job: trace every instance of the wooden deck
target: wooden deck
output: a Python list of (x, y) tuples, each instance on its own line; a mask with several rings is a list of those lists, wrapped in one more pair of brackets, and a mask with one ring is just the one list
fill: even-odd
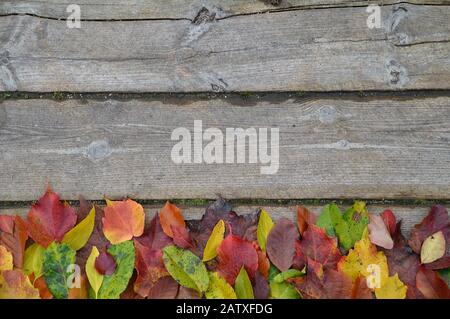
[[(81, 10), (81, 29), (71, 29), (66, 26), (66, 7), (74, 1), (14, 1), (0, 1), (0, 120), (0, 208), (0, 213), (24, 212), (25, 204), (37, 199), (49, 182), (64, 199), (73, 200), (80, 194), (92, 200), (128, 196), (140, 200), (189, 199), (212, 199), (219, 195), (232, 199), (293, 199), (391, 199), (408, 228), (424, 216), (426, 208), (403, 205), (409, 200), (449, 201), (450, 195), (450, 0), (383, 1), (381, 29), (368, 29), (366, 7), (373, 1), (331, 0), (250, 1), (238, 0), (158, 0), (152, 1), (100, 0), (78, 0)], [(173, 130), (182, 126), (192, 131), (195, 120), (201, 120), (204, 128), (213, 127), (224, 131), (227, 127), (276, 127), (280, 131), (279, 166), (277, 175), (260, 174), (260, 164), (175, 164), (170, 157)], [(275, 208), (276, 215), (291, 216), (294, 207)], [(198, 207), (186, 207), (187, 218), (198, 216)], [(385, 206), (374, 205), (372, 211), (381, 211)], [(243, 213), (257, 207), (245, 207)]]

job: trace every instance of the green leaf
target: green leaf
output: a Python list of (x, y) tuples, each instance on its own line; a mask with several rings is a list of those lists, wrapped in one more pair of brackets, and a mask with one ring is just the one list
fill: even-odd
[(95, 207), (93, 207), (88, 215), (84, 219), (68, 232), (64, 236), (62, 242), (68, 244), (72, 249), (76, 251), (80, 249), (85, 246), (90, 237), (92, 233), (94, 228), (95, 218)]
[(65, 299), (68, 297), (69, 289), (67, 284), (67, 280), (71, 273), (67, 271), (69, 266), (75, 264), (75, 258), (76, 252), (70, 248), (67, 244), (62, 243), (60, 244), (53, 242), (45, 249), (43, 263), (43, 271), (45, 280), (49, 290), (56, 299)]
[(205, 292), (209, 286), (209, 277), (205, 266), (199, 258), (190, 251), (172, 245), (164, 248), (163, 251), (163, 259), (166, 269), (175, 280), (182, 286), (193, 289), (201, 293)]
[(260, 213), (257, 230), (257, 237), (258, 243), (262, 251), (266, 252), (266, 244), (268, 235), (273, 227), (275, 225), (274, 224), (269, 214), (268, 214), (263, 208)]
[(220, 245), (224, 238), (225, 229), (225, 225), (223, 220), (219, 220), (213, 229), (210, 236), (204, 249), (203, 257), (203, 261), (205, 262), (215, 258), (217, 255), (217, 249)]
[(328, 204), (323, 208), (321, 213), (316, 223), (317, 226), (326, 230), (327, 234), (330, 236), (335, 236), (335, 227), (342, 219), (342, 214), (339, 208), (336, 204), (332, 203), (333, 204)]
[(270, 282), (274, 280), (275, 276), (281, 273), (279, 269), (271, 263), (270, 262), (269, 275), (269, 282)]
[(278, 274), (273, 278), (273, 282), (277, 283), (281, 283), (291, 278), (300, 277), (304, 275), (305, 275), (305, 269), (302, 270), (302, 271), (295, 269), (289, 269), (289, 270), (282, 272)]
[(117, 266), (115, 272), (111, 275), (104, 275), (103, 282), (98, 293), (98, 299), (119, 299), (121, 294), (127, 287), (134, 270), (135, 258), (135, 250), (133, 241), (129, 240), (116, 245), (112, 245), (108, 248), (108, 252), (112, 255), (116, 262)]
[(448, 269), (443, 269), (438, 271), (441, 277), (446, 281), (449, 286), (450, 282), (450, 268), (446, 268)]
[(94, 293), (94, 296), (96, 300), (98, 296), (98, 292), (103, 282), (104, 276), (97, 271), (95, 267), (95, 261), (98, 256), (99, 256), (99, 252), (96, 246), (93, 246), (90, 254), (86, 262), (85, 270), (91, 287)]
[(239, 299), (254, 299), (254, 297), (253, 288), (249, 277), (245, 269), (245, 267), (242, 267), (237, 277), (236, 276), (235, 287), (235, 291), (238, 298)]
[(42, 276), (43, 272), (43, 264), (44, 258), (45, 248), (36, 243), (34, 243), (25, 250), (23, 270), (25, 274), (29, 275), (34, 273), (35, 280), (36, 279)]
[(273, 281), (271, 281), (269, 287), (270, 285), (270, 298), (275, 299), (300, 299), (300, 296), (297, 290), (290, 284), (286, 282), (277, 283)]
[(231, 285), (229, 285), (227, 281), (223, 278), (216, 272), (209, 272), (209, 287), (205, 293), (206, 299), (237, 299), (236, 293)]

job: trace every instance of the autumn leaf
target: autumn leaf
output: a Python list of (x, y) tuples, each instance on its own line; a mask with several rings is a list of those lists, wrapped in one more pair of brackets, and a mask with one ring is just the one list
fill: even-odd
[(5, 270), (0, 272), (0, 299), (38, 299), (40, 298), (38, 289), (34, 288), (29, 279), (21, 270), (18, 269), (14, 270)]
[(168, 246), (163, 249), (163, 259), (165, 267), (172, 277), (181, 285), (195, 290), (201, 293), (207, 291), (209, 284), (209, 277), (205, 266), (200, 259), (189, 250), (185, 250), (175, 246)]
[(235, 280), (239, 273), (242, 266), (244, 266), (250, 278), (252, 279), (258, 269), (258, 255), (254, 246), (249, 242), (237, 236), (230, 234), (221, 243), (217, 250), (218, 264), (217, 269), (219, 274), (231, 285), (235, 285)]
[(77, 251), (84, 247), (88, 241), (92, 233), (94, 228), (95, 218), (95, 207), (93, 207), (87, 217), (78, 224), (68, 232), (65, 235), (62, 242), (68, 244), (73, 250)]
[(68, 299), (89, 299), (89, 297), (88, 280), (86, 275), (80, 275), (79, 278), (78, 286), (75, 286), (69, 289)]
[(104, 209), (103, 226), (103, 230), (105, 237), (109, 240), (111, 244), (118, 244), (130, 240), (134, 237), (138, 237), (142, 235), (144, 231), (145, 215), (143, 207), (131, 199), (120, 201), (113, 201), (107, 200), (107, 205)]
[[(285, 218), (281, 218), (275, 225), (270, 232), (267, 239), (267, 253), (270, 260), (276, 267), (282, 271), (289, 269), (293, 263), (293, 259), (295, 255), (295, 242), (298, 238), (299, 234), (295, 225), (289, 219)], [(280, 249), (281, 246), (284, 249)]]
[(225, 225), (223, 220), (219, 220), (219, 222), (215, 225), (207, 242), (205, 248), (203, 255), (203, 261), (205, 262), (215, 258), (217, 255), (217, 249), (220, 245), (223, 240), (225, 231)]
[(172, 299), (176, 298), (178, 294), (181, 287), (179, 285), (171, 276), (165, 276), (158, 279), (152, 288), (150, 290), (147, 299)]
[(343, 257), (338, 265), (338, 269), (346, 274), (354, 281), (361, 275), (367, 279), (371, 280), (371, 285), (368, 286), (375, 291), (375, 294), (379, 299), (384, 297), (404, 299), (406, 295), (406, 286), (397, 278), (392, 278), (398, 276), (396, 275), (389, 277), (389, 273), (387, 259), (382, 251), (377, 251), (376, 246), (370, 242), (367, 229), (363, 235), (362, 239), (356, 243), (354, 249), (350, 250), (347, 256)]
[(304, 233), (299, 245), (299, 249), (300, 257), (304, 260), (303, 265), (309, 259), (322, 264), (324, 268), (336, 268), (337, 264), (341, 258), (341, 254), (337, 246), (337, 242), (336, 238), (331, 238), (327, 235), (323, 229), (318, 227), (314, 225), (310, 225)]
[(268, 296), (273, 299), (299, 299), (300, 296), (297, 290), (289, 283), (284, 281), (280, 283), (274, 281), (274, 279), (280, 272), (275, 266), (271, 266), (270, 270), (269, 279), (269, 287), (270, 291)]
[(259, 217), (259, 220), (257, 230), (257, 237), (259, 245), (262, 251), (265, 252), (266, 250), (266, 246), (267, 238), (274, 225), (274, 224), (269, 214), (263, 209), (261, 209)]
[(173, 235), (173, 243), (177, 246), (184, 249), (189, 249), (193, 247), (191, 238), (188, 229), (185, 227), (183, 227), (171, 225), (171, 227)]
[(445, 207), (440, 205), (434, 205), (430, 210), (427, 216), (423, 220), (420, 224), (415, 225), (413, 229), (409, 240), (409, 244), (415, 253), (420, 254), (422, 244), (424, 240), (433, 234), (437, 232), (442, 230), (444, 234), (448, 234), (450, 227), (450, 223), (448, 213)]
[(431, 263), (439, 259), (445, 255), (446, 251), (446, 241), (442, 231), (440, 231), (433, 234), (426, 239), (425, 240), (422, 245), (420, 254), (421, 258), (421, 262), (424, 264)]
[(95, 261), (99, 254), (97, 247), (93, 246), (92, 249), (91, 253), (87, 260), (86, 265), (86, 272), (88, 280), (93, 291), (96, 300), (98, 296), (98, 292), (102, 284), (104, 276), (97, 271), (95, 267)]
[(254, 299), (254, 296), (252, 284), (248, 275), (245, 269), (245, 267), (242, 267), (235, 281), (235, 291), (238, 298), (239, 299)]
[(43, 270), (44, 277), (49, 290), (56, 299), (64, 299), (68, 298), (68, 294), (69, 292), (67, 282), (70, 274), (68, 272), (69, 266), (74, 264), (76, 252), (70, 248), (66, 243), (59, 244), (53, 241), (46, 249), (44, 253)]
[(421, 267), (418, 272), (416, 279), (416, 283), (418, 290), (422, 293), (425, 298), (430, 299), (450, 299), (450, 291), (447, 285), (443, 279), (434, 271)]
[(332, 203), (333, 204), (328, 204), (323, 207), (322, 211), (317, 220), (316, 225), (321, 228), (325, 229), (328, 235), (330, 236), (334, 236), (336, 235), (335, 230), (336, 225), (342, 220), (342, 214), (339, 208), (336, 204)]
[(209, 286), (205, 293), (206, 299), (237, 299), (236, 293), (231, 285), (229, 285), (227, 281), (223, 278), (216, 272), (209, 272)]
[(105, 275), (100, 289), (98, 293), (98, 299), (119, 299), (121, 294), (127, 287), (130, 279), (133, 273), (135, 261), (135, 249), (132, 241), (125, 241), (118, 244), (112, 245), (109, 247), (107, 252), (112, 256), (117, 264), (117, 267), (115, 271), (112, 275)]
[(257, 299), (266, 299), (269, 297), (270, 289), (267, 279), (264, 275), (262, 275), (260, 271), (257, 271), (255, 275), (254, 283), (253, 284), (253, 288), (254, 298)]
[(396, 218), (394, 214), (391, 209), (385, 209), (380, 215), (388, 230), (391, 236), (393, 236), (396, 230), (396, 225), (397, 223)]
[(356, 201), (352, 207), (346, 210), (346, 212), (342, 215), (342, 219), (335, 227), (335, 231), (339, 241), (340, 246), (347, 250), (353, 247), (355, 243), (362, 238), (363, 233), (369, 223), (369, 214), (366, 208), (365, 203), (360, 201)]
[(34, 274), (32, 274), (28, 276), (33, 286), (39, 291), (39, 295), (41, 299), (53, 299), (53, 295), (52, 294), (48, 288), (47, 284), (46, 284), (44, 276), (40, 276), (39, 278), (35, 278)]
[(305, 271), (301, 271), (296, 269), (289, 269), (289, 270), (282, 272), (276, 275), (273, 279), (273, 281), (277, 283), (281, 283), (288, 280), (289, 279), (297, 277), (300, 277), (305, 275)]
[(28, 238), (28, 234), (27, 225), (25, 221), (19, 216), (0, 215), (0, 245), (2, 245), (12, 254), (14, 266), (18, 268), (23, 268), (23, 262), (25, 247), (26, 242)]
[(134, 284), (134, 291), (143, 297), (148, 297), (161, 277), (169, 276), (169, 274), (165, 268), (163, 260), (163, 253), (161, 249), (153, 249), (141, 244), (139, 241), (135, 240), (136, 258), (135, 267), (137, 271), (137, 277)]
[(300, 234), (303, 236), (303, 234), (307, 229), (308, 225), (315, 224), (316, 224), (316, 216), (312, 213), (305, 207), (304, 206), (301, 206), (297, 207), (297, 226)]
[(13, 268), (13, 257), (12, 255), (4, 246), (0, 245), (0, 272), (6, 270), (12, 270)]
[(382, 216), (370, 214), (369, 218), (370, 222), (368, 226), (369, 232), (369, 237), (372, 243), (378, 246), (382, 247), (386, 249), (392, 249), (394, 244), (389, 231), (384, 222)]
[(263, 276), (266, 278), (269, 276), (270, 262), (267, 256), (259, 247), (255, 247), (258, 257), (258, 270), (261, 274)]
[(109, 253), (107, 248), (105, 247), (99, 254), (95, 260), (94, 265), (98, 273), (102, 274), (103, 275), (112, 275), (116, 271), (117, 265), (117, 264), (113, 256)]
[(36, 279), (40, 277), (43, 273), (43, 264), (44, 258), (45, 248), (40, 245), (36, 243), (34, 243), (28, 247), (25, 252), (24, 259), (24, 266), (23, 270), (27, 275), (34, 274)]
[(164, 232), (169, 237), (173, 238), (173, 233), (172, 226), (183, 228), (187, 227), (186, 226), (183, 215), (180, 209), (176, 205), (169, 203), (171, 202), (167, 202), (161, 210), (159, 216), (161, 225)]

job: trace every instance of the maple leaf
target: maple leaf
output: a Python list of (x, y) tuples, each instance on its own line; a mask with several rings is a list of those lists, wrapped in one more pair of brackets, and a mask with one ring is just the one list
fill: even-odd
[(258, 268), (258, 255), (253, 245), (249, 242), (235, 235), (230, 234), (221, 243), (217, 250), (218, 264), (217, 269), (220, 275), (227, 280), (230, 285), (235, 285), (235, 280), (239, 273), (242, 266), (244, 266), (250, 278), (253, 279)]
[(171, 202), (167, 202), (161, 210), (159, 216), (161, 225), (163, 230), (166, 235), (172, 238), (174, 237), (173, 231), (173, 227), (185, 228), (186, 226), (185, 221), (180, 209), (176, 205), (169, 203)]
[(39, 199), (37, 203), (33, 205), (27, 216), (28, 226), (28, 232), (31, 238), (45, 248), (55, 241), (57, 242), (61, 242), (65, 234), (75, 225), (77, 217), (76, 216), (75, 210), (66, 203), (61, 203), (59, 195), (55, 193), (49, 188), (43, 196)]
[(308, 229), (304, 232), (302, 240), (298, 243), (297, 256), (298, 254), (303, 261), (303, 265), (309, 259), (319, 263), (325, 268), (335, 268), (341, 258), (341, 254), (337, 246), (337, 242), (336, 238), (330, 238), (325, 232), (325, 230), (314, 225), (309, 225)]
[[(282, 271), (289, 269), (292, 265), (295, 254), (295, 242), (298, 238), (299, 234), (295, 225), (289, 219), (285, 218), (281, 218), (275, 225), (270, 232), (267, 239), (267, 253), (271, 262), (279, 269)], [(281, 246), (284, 249), (280, 249)]]
[(437, 272), (427, 269), (421, 266), (417, 274), (416, 279), (416, 283), (418, 290), (422, 293), (425, 298), (432, 299), (450, 299), (450, 291), (447, 285), (443, 279), (439, 276)]
[(136, 260), (135, 267), (137, 271), (137, 277), (134, 284), (134, 291), (142, 297), (148, 297), (151, 293), (152, 290), (161, 277), (169, 276), (169, 274), (165, 268), (163, 260), (163, 253), (161, 249), (153, 249), (143, 245), (136, 240), (134, 242), (136, 253)]
[(26, 242), (28, 238), (28, 234), (27, 225), (25, 221), (19, 216), (0, 215), (0, 245), (3, 245), (8, 251), (12, 253), (14, 266), (18, 268), (23, 268), (23, 262), (25, 247)]
[(293, 283), (296, 288), (304, 299), (349, 299), (352, 297), (353, 287), (352, 279), (343, 272), (334, 270), (329, 268), (324, 270), (319, 271), (312, 269), (309, 265), (308, 268), (307, 275), (303, 277), (297, 277), (289, 279), (289, 282)]
[(5, 270), (0, 272), (0, 299), (38, 299), (40, 298), (38, 289), (34, 288), (29, 279), (21, 270), (18, 269), (14, 270)]
[(113, 201), (107, 200), (107, 205), (104, 209), (104, 216), (102, 220), (103, 224), (103, 231), (106, 238), (113, 244), (118, 244), (130, 240), (134, 237), (138, 237), (142, 235), (144, 230), (145, 216), (144, 210), (142, 206), (131, 199), (120, 201)]
[(303, 233), (307, 230), (308, 226), (308, 225), (315, 224), (317, 219), (316, 215), (310, 212), (307, 208), (303, 206), (299, 206), (298, 208), (297, 206), (297, 224), (299, 232), (303, 237)]
[(368, 226), (369, 232), (369, 237), (372, 243), (378, 246), (382, 247), (386, 249), (392, 249), (394, 244), (389, 231), (382, 217), (378, 215), (369, 215), (370, 222)]

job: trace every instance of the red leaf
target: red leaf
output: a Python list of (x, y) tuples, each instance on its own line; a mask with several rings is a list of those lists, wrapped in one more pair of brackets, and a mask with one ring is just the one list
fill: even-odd
[(279, 269), (282, 271), (286, 271), (292, 266), (295, 253), (295, 241), (298, 239), (299, 235), (295, 225), (289, 219), (285, 218), (281, 218), (275, 225), (270, 232), (267, 239), (267, 253), (271, 262)]
[(159, 214), (156, 214), (146, 228), (142, 237), (135, 239), (145, 246), (152, 249), (160, 250), (169, 245), (172, 244), (172, 239), (165, 234), (161, 226), (160, 221)]
[(450, 291), (445, 281), (434, 271), (426, 269), (422, 266), (417, 274), (416, 280), (416, 284), (419, 291), (428, 299), (450, 299)]
[(420, 224), (415, 225), (414, 229), (412, 230), (411, 235), (409, 240), (409, 244), (416, 254), (420, 254), (422, 244), (425, 239), (431, 235), (439, 231), (443, 231), (445, 238), (448, 243), (448, 235), (450, 231), (450, 223), (448, 213), (445, 207), (441, 205), (436, 205), (431, 208), (429, 213), (423, 220)]
[(237, 236), (231, 234), (225, 238), (217, 249), (218, 265), (217, 269), (220, 275), (227, 280), (230, 285), (234, 285), (236, 277), (239, 273), (240, 269), (244, 266), (250, 278), (254, 280), (255, 273), (258, 269), (258, 256), (253, 244)]
[(366, 278), (359, 276), (355, 281), (353, 284), (352, 294), (351, 298), (354, 299), (373, 299), (373, 296), (372, 291), (368, 287)]
[(179, 290), (176, 299), (201, 299), (201, 295), (195, 290), (181, 286), (179, 286)]
[(13, 256), (13, 260), (15, 268), (22, 268), (23, 264), (23, 258), (25, 249), (25, 245), (28, 238), (28, 234), (27, 225), (25, 221), (19, 216), (14, 216), (2, 215), (0, 218), (0, 245), (4, 246)]
[(255, 278), (253, 286), (253, 290), (255, 299), (267, 299), (269, 296), (269, 287), (267, 279), (258, 271), (255, 275)]
[(293, 283), (304, 299), (350, 299), (353, 294), (353, 286), (351, 278), (342, 272), (331, 269), (327, 269), (323, 271), (322, 276), (320, 276), (313, 270), (308, 267), (307, 276), (290, 279), (289, 281)]
[(150, 299), (175, 299), (177, 296), (179, 289), (179, 285), (173, 278), (169, 276), (165, 276), (165, 277), (160, 278), (151, 289), (147, 298)]
[(393, 210), (387, 209), (381, 213), (381, 217), (387, 228), (391, 236), (393, 236), (395, 232), (396, 226), (396, 218), (392, 211)]
[(164, 232), (166, 235), (172, 238), (174, 237), (172, 227), (176, 227), (185, 228), (185, 223), (184, 218), (180, 210), (176, 205), (166, 202), (165, 206), (161, 209), (159, 217), (160, 217), (160, 222)]
[(117, 264), (116, 263), (112, 255), (107, 252), (107, 248), (105, 247), (100, 253), (98, 257), (96, 258), (95, 263), (95, 267), (98, 272), (103, 275), (111, 275), (115, 272)]
[(265, 253), (258, 247), (254, 248), (256, 249), (258, 256), (258, 269), (261, 274), (267, 279), (269, 277), (270, 263), (270, 262)]
[(134, 291), (143, 297), (148, 297), (151, 293), (159, 279), (169, 275), (166, 269), (165, 269), (162, 256), (163, 256), (162, 250), (158, 249), (152, 249), (143, 245), (136, 240), (134, 242), (136, 250), (136, 264), (137, 276), (136, 280), (134, 284)]
[(298, 208), (297, 206), (297, 223), (298, 229), (301, 235), (307, 230), (308, 225), (313, 224), (315, 224), (317, 218), (315, 214), (311, 213), (307, 208), (303, 206), (299, 206)]
[(323, 265), (324, 268), (331, 268), (335, 269), (337, 264), (341, 258), (341, 254), (338, 248), (336, 238), (332, 238), (328, 237), (324, 230), (314, 225), (310, 225), (307, 230), (304, 234), (299, 246), (304, 262), (309, 258)]
[(75, 225), (77, 217), (74, 209), (67, 204), (61, 203), (59, 195), (48, 189), (44, 195), (32, 207), (28, 214), (28, 231), (31, 238), (42, 246), (46, 247), (54, 241), (60, 242), (68, 231)]
[(188, 231), (186, 227), (176, 226), (172, 225), (171, 227), (173, 235), (173, 241), (175, 245), (181, 248), (188, 249), (193, 247), (192, 245), (190, 236)]

